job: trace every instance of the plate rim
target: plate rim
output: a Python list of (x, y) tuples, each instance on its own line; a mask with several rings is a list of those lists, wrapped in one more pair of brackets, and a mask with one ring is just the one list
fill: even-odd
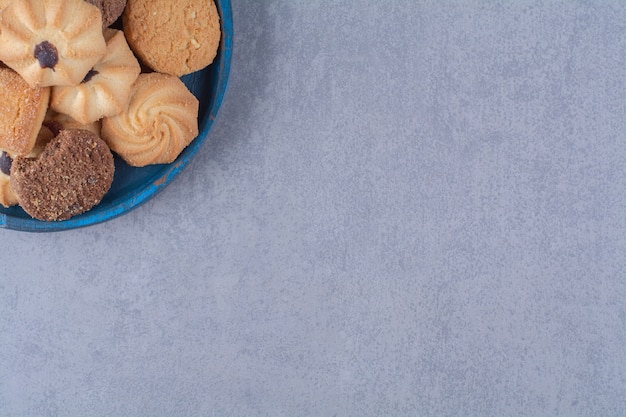
[(4, 213), (0, 213), (0, 228), (28, 232), (51, 232), (72, 230), (102, 223), (114, 219), (135, 209), (151, 199), (173, 181), (189, 163), (206, 140), (212, 127), (216, 120), (221, 109), (227, 89), (229, 78), (233, 47), (233, 20), (230, 0), (216, 0), (216, 5), (220, 13), (222, 32), (222, 37), (220, 41), (220, 49), (221, 57), (218, 70), (218, 81), (212, 106), (208, 114), (205, 125), (200, 133), (175, 161), (167, 166), (163, 173), (158, 179), (145, 184), (105, 209), (101, 210), (92, 210), (85, 216), (76, 217), (61, 221), (48, 222), (30, 218), (15, 217)]

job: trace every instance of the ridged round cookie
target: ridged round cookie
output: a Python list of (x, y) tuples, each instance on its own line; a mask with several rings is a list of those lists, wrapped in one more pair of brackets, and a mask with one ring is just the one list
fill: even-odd
[(212, 63), (217, 53), (221, 34), (219, 13), (213, 0), (128, 0), (122, 18), (123, 26), (130, 47), (144, 64), (159, 72), (180, 76), (200, 70)]
[(105, 53), (106, 45), (102, 32), (102, 22), (100, 9), (82, 0), (12, 0), (0, 14), (0, 60), (20, 74), (31, 87), (59, 85), (78, 85), (84, 78), (87, 73), (100, 59)]
[(10, 153), (18, 155), (27, 155), (34, 146), (48, 107), (50, 92), (49, 87), (34, 88), (28, 85), (19, 74), (9, 68), (0, 66), (0, 148)]
[(102, 14), (102, 21), (103, 27), (107, 27), (114, 23), (122, 14), (124, 10), (126, 4), (126, 0), (84, 0), (94, 5), (100, 9)]
[(91, 209), (100, 202), (102, 198), (110, 188), (114, 174), (114, 162), (112, 154), (104, 141), (92, 132), (85, 130), (67, 129), (62, 131), (48, 143), (42, 153), (36, 158), (17, 157), (12, 164), (10, 174), (11, 185), (18, 199), (18, 203), (28, 214), (37, 219), (48, 221), (65, 220)]
[(126, 109), (117, 116), (103, 118), (101, 134), (112, 150), (118, 154), (131, 166), (140, 166), (173, 162), (184, 148), (198, 135), (198, 113), (199, 103), (196, 97), (189, 91), (181, 80), (174, 76), (155, 72), (140, 74), (132, 88), (129, 103)]
[(107, 49), (104, 56), (88, 73), (84, 80), (77, 86), (58, 86), (52, 87), (50, 106), (55, 111), (69, 115), (79, 123), (88, 124), (107, 116), (112, 116), (120, 113), (125, 107), (129, 98), (131, 86), (141, 71), (139, 63), (130, 49), (122, 31), (106, 28), (104, 34), (107, 44)]

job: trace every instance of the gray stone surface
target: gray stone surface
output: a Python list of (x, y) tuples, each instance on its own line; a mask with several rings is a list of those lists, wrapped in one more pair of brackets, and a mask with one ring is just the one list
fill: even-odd
[(145, 206), (107, 223), (64, 233), (32, 234), (0, 230), (0, 416), (626, 416), (626, 4), (621, 0), (585, 1), (256, 1), (234, 0), (235, 53), (228, 96), (210, 139), (184, 173)]

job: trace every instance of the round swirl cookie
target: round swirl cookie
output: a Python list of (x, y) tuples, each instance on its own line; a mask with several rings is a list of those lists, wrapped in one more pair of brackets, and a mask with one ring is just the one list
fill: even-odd
[(215, 2), (211, 0), (128, 0), (122, 17), (123, 27), (130, 46), (143, 63), (158, 72), (180, 76), (200, 70), (212, 63), (217, 53), (221, 36), (220, 19)]
[(58, 85), (78, 85), (93, 66), (99, 61), (106, 51), (106, 45), (102, 32), (102, 23), (101, 12), (97, 7), (82, 0), (13, 0), (0, 12), (0, 60), (20, 74), (30, 86), (35, 87)]
[(77, 86), (58, 86), (52, 87), (50, 107), (57, 112), (68, 115), (78, 122), (84, 124), (92, 123), (106, 116), (113, 116), (123, 111), (129, 99), (131, 86), (137, 78), (141, 70), (139, 63), (130, 49), (122, 31), (107, 28), (103, 31), (107, 46), (105, 55), (88, 73), (81, 83)]
[(181, 152), (198, 134), (198, 115), (199, 101), (176, 76), (153, 72), (140, 74), (133, 85), (129, 102), (126, 109), (116, 116), (102, 118), (101, 137), (108, 143), (109, 147), (130, 165), (139, 167), (153, 164), (172, 163)]
[[(13, 160), (20, 156), (1, 150), (0, 151), (0, 204), (5, 207), (9, 207), (18, 204), (18, 200), (10, 184), (10, 172)], [(35, 145), (32, 150), (25, 156), (29, 158), (35, 158), (40, 155), (44, 148), (54, 136), (53, 130), (44, 125), (42, 125), (37, 137)]]

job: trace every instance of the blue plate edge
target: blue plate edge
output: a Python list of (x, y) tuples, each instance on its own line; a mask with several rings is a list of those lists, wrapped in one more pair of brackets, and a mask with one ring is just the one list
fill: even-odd
[(31, 218), (21, 218), (9, 216), (4, 213), (0, 213), (0, 228), (26, 232), (57, 232), (82, 228), (102, 223), (111, 220), (129, 212), (142, 205), (155, 196), (178, 176), (193, 158), (208, 137), (211, 129), (219, 114), (227, 91), (231, 65), (234, 33), (231, 4), (229, 0), (216, 3), (221, 15), (223, 36), (221, 44), (221, 51), (222, 57), (218, 71), (219, 81), (212, 107), (203, 130), (183, 152), (178, 161), (171, 164), (161, 177), (141, 188), (130, 197), (101, 211), (95, 209), (86, 217), (78, 217), (56, 222), (46, 222)]

